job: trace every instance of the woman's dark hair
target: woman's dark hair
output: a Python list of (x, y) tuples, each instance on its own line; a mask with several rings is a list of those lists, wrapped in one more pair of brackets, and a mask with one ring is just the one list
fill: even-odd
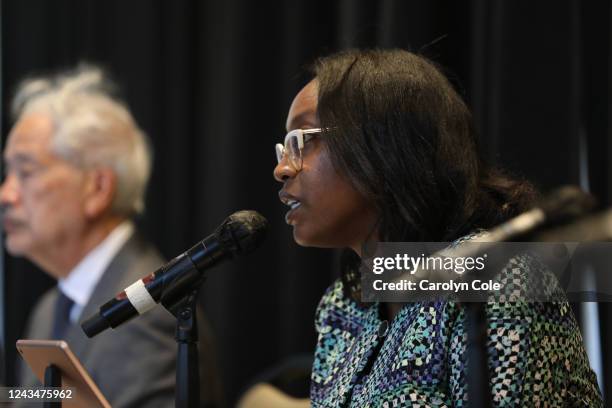
[(485, 165), (479, 156), (470, 112), (464, 102), (438, 68), (425, 58), (402, 50), (351, 50), (318, 59), (313, 68), (319, 86), (318, 113), (327, 147), (338, 172), (347, 177), (354, 187), (375, 205), (380, 215), (379, 241), (451, 241), (476, 229), (491, 227), (530, 207), (535, 194), (533, 187), (527, 182), (513, 179)]

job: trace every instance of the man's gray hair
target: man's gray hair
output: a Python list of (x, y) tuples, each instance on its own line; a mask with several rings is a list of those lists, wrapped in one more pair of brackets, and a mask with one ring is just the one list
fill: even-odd
[(75, 165), (84, 168), (107, 167), (115, 172), (117, 179), (117, 190), (112, 205), (112, 210), (119, 215), (131, 216), (144, 210), (144, 197), (151, 170), (151, 152), (147, 137), (139, 128), (127, 107), (119, 100), (113, 97), (114, 86), (98, 67), (84, 66), (76, 70), (55, 76), (29, 79), (20, 85), (13, 100), (12, 111), (15, 120), (27, 113), (37, 112), (49, 115), (53, 121), (54, 129), (52, 148), (54, 153)]

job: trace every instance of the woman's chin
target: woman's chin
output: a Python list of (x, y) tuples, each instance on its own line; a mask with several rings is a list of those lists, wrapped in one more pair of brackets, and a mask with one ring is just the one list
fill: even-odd
[(295, 242), (299, 245), (304, 247), (308, 247), (313, 246), (312, 242), (311, 241), (308, 237), (303, 234), (300, 233), (299, 228), (299, 227), (294, 226), (293, 231), (293, 237)]
[(295, 242), (300, 246), (305, 247), (328, 248), (339, 248), (342, 246), (335, 245), (327, 240), (323, 239), (315, 234), (306, 231), (298, 226), (294, 226), (293, 233), (293, 237)]
[(293, 237), (295, 242), (299, 245), (305, 247), (314, 247), (319, 246), (315, 237), (309, 229), (304, 227), (304, 225), (298, 224), (293, 224)]

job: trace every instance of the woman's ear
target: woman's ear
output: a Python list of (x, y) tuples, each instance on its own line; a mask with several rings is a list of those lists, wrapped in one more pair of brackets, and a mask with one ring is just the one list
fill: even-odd
[(96, 168), (87, 172), (86, 189), (84, 204), (84, 211), (87, 218), (92, 219), (96, 218), (110, 210), (116, 193), (117, 185), (117, 178), (115, 172), (108, 168)]

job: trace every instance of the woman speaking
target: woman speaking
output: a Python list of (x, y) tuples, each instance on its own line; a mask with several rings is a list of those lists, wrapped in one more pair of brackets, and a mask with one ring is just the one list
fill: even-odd
[[(403, 303), (361, 303), (359, 266), (363, 248), (368, 242), (415, 241), (459, 241), (500, 223), (530, 207), (534, 194), (530, 184), (511, 179), (485, 165), (479, 157), (470, 114), (465, 104), (435, 65), (422, 57), (400, 50), (345, 51), (319, 60), (314, 67), (314, 78), (297, 94), (289, 109), (285, 142), (276, 146), (278, 162), (273, 175), (283, 185), (278, 196), (289, 208), (285, 220), (293, 229), (294, 241), (303, 246), (344, 249), (342, 277), (327, 290), (318, 307), (316, 321), (318, 339), (311, 379), (311, 402), (314, 407), (350, 407), (467, 406), (466, 337), (463, 306), (449, 300)], [(519, 303), (503, 306), (491, 301), (486, 307), (488, 329), (487, 348), (491, 398), (494, 406), (602, 406), (601, 397), (588, 362), (576, 321), (567, 302)], [(514, 266), (529, 273), (529, 261)]]

